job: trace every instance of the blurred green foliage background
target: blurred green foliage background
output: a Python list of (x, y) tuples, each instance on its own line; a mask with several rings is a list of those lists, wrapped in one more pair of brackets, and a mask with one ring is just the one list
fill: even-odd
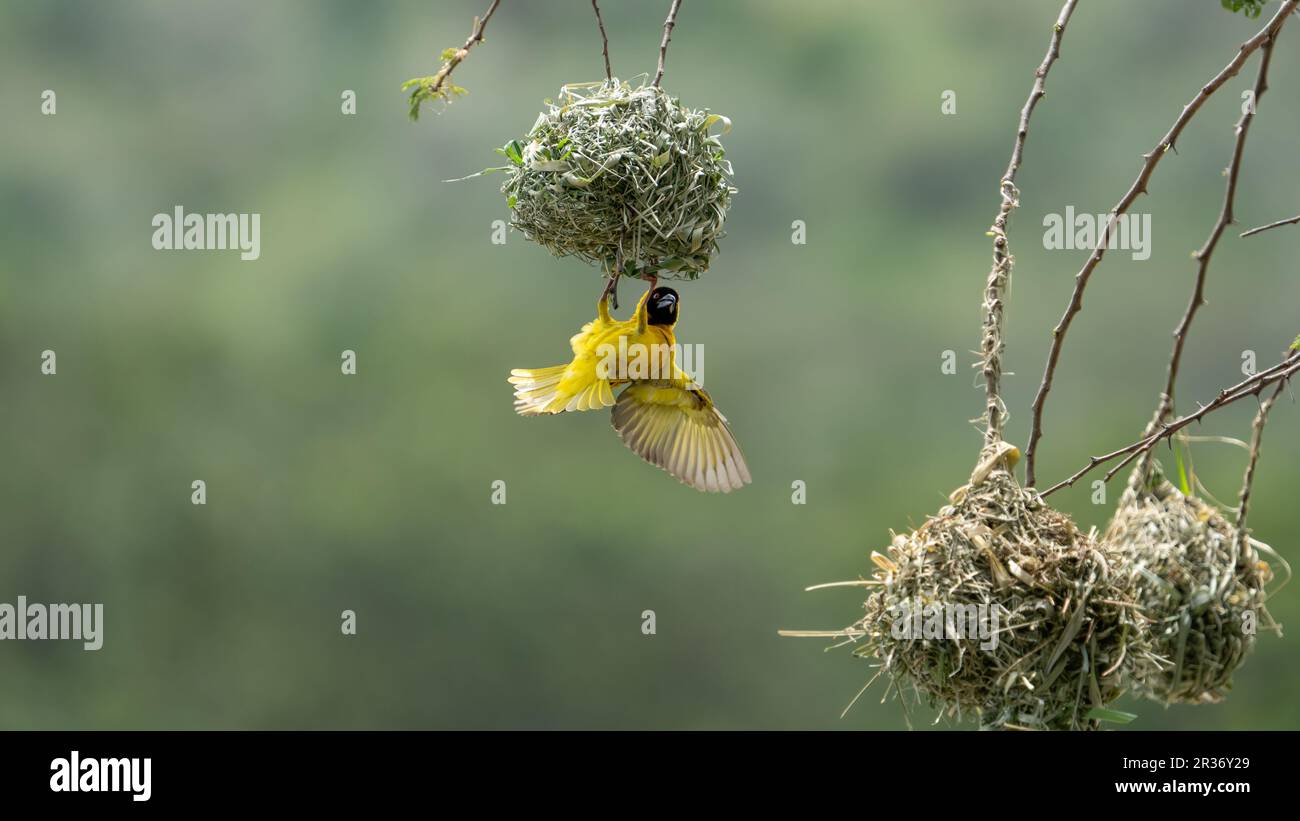
[[(507, 369), (560, 362), (601, 287), (596, 270), (548, 255), (519, 236), (491, 245), (491, 221), (508, 216), (495, 178), (441, 183), (496, 163), (493, 148), (523, 133), (559, 85), (602, 76), (599, 36), (587, 1), (506, 0), (455, 80), (472, 92), (443, 113), (410, 124), (400, 82), (435, 69), (440, 50), (461, 43), (486, 2), (20, 1), (0, 3), (0, 422), (0, 600), (105, 602), (106, 645), (94, 654), (71, 642), (0, 642), (0, 727), (19, 728), (903, 728), (903, 714), (878, 683), (842, 721), (839, 714), (873, 670), (823, 641), (778, 638), (777, 628), (840, 628), (859, 616), (860, 590), (801, 591), (807, 585), (870, 573), (869, 552), (938, 508), (975, 463), (981, 395), (972, 372), (998, 187), (1018, 115), (1060, 4), (1051, 1), (898, 3), (687, 0), (669, 52), (665, 86), (688, 104), (730, 115), (736, 128), (725, 140), (739, 186), (720, 257), (700, 282), (683, 284), (682, 341), (705, 345), (707, 382), (747, 452), (756, 483), (726, 498), (695, 494), (625, 451), (602, 414), (521, 420), (512, 411)], [(1010, 237), (1018, 262), (1008, 308), (1010, 438), (1022, 445), (1048, 339), (1086, 252), (1043, 249), (1044, 213), (1108, 211), (1181, 107), (1263, 22), (1225, 13), (1216, 0), (1084, 0), (1032, 126)], [(1254, 60), (1196, 118), (1137, 206), (1155, 213), (1150, 261), (1112, 252), (1098, 272), (1066, 349), (1047, 417), (1039, 474), (1054, 482), (1097, 453), (1134, 440), (1151, 412), (1194, 271), (1190, 256), (1216, 218), (1242, 92), (1253, 83)], [(1271, 364), (1297, 331), (1299, 235), (1285, 229), (1220, 246), (1180, 387), (1184, 409), (1239, 379), (1243, 349)], [(1300, 21), (1284, 30), (1247, 152), (1237, 207), (1242, 229), (1300, 212), (1295, 157)], [(1226, 704), (1188, 709), (1129, 703), (1139, 728), (1300, 728), (1296, 640), (1263, 636)], [(1251, 515), (1258, 536), (1295, 560), (1300, 413), (1290, 400), (1273, 412)], [(262, 258), (241, 263), (236, 252), (154, 252), (150, 219), (180, 204), (192, 212), (260, 212)], [(604, 0), (616, 74), (653, 72), (666, 3)], [(1217, 497), (1234, 500), (1245, 455), (1230, 446), (1195, 445), (1196, 472)], [(1053, 498), (1087, 527), (1106, 522), (1083, 485)], [(1200, 432), (1246, 437), (1253, 402), (1216, 415)], [(1270, 606), (1284, 625), (1300, 622), (1300, 588), (1289, 587)], [(359, 375), (340, 375), (341, 350), (358, 351)], [(357, 611), (359, 635), (340, 635), (341, 610)], [(58, 376), (40, 375), (42, 350), (58, 352)], [(508, 482), (508, 505), (488, 504), (494, 479)], [(194, 478), (208, 482), (207, 506), (189, 503)], [(658, 635), (641, 635), (642, 610), (656, 610)], [(42, 90), (57, 91), (57, 115), (40, 114)], [(791, 244), (791, 221), (807, 221), (807, 245)], [(340, 114), (343, 90), (356, 90), (357, 115)], [(789, 503), (794, 479), (808, 485), (806, 506)], [(947, 349), (962, 362), (955, 377), (939, 371)], [(957, 114), (940, 114), (943, 91), (956, 92)]]

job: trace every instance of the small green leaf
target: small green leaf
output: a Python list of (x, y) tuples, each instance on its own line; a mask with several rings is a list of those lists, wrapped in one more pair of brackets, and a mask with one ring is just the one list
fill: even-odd
[(1224, 9), (1234, 13), (1240, 11), (1248, 18), (1258, 18), (1262, 13), (1264, 4), (1267, 0), (1221, 0), (1221, 4)]
[(516, 166), (523, 166), (522, 149), (522, 145), (516, 140), (512, 140), (503, 147), (499, 149), (495, 149), (496, 153), (500, 154), (506, 157)]
[(1094, 707), (1086, 713), (1085, 718), (1092, 720), (1112, 722), (1114, 723), (1125, 724), (1129, 723), (1136, 719), (1139, 715), (1121, 711), (1098, 707)]

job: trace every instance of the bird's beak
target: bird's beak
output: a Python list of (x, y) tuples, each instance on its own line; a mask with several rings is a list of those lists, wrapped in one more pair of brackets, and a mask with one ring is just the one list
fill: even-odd
[(655, 307), (659, 309), (665, 309), (676, 306), (677, 301), (677, 297), (672, 294), (664, 294), (655, 302)]

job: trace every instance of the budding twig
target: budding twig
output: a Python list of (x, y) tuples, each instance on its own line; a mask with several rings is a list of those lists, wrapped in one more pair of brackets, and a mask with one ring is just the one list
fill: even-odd
[(502, 0), (493, 0), (488, 9), (481, 17), (475, 17), (469, 37), (461, 47), (454, 51), (449, 49), (445, 56), (445, 61), (437, 73), (429, 77), (414, 79), (405, 84), (403, 88), (416, 86), (411, 96), (411, 110), (410, 115), (413, 120), (418, 118), (421, 102), (432, 101), (440, 98), (449, 99), (451, 93), (465, 93), (463, 88), (447, 87), (449, 78), (459, 64), (465, 60), (472, 48), (483, 40), (483, 34), (488, 21), (495, 12)]
[(1242, 239), (1274, 228), (1300, 223), (1300, 215), (1281, 220), (1251, 229), (1239, 235)]
[(1000, 183), (1001, 205), (990, 230), (993, 237), (993, 264), (987, 280), (983, 305), (984, 318), (981, 340), (982, 371), (986, 385), (986, 422), (985, 448), (993, 447), (1001, 441), (1005, 413), (1000, 395), (1001, 359), (1003, 344), (1003, 292), (1010, 278), (1014, 261), (1010, 251), (1006, 230), (1010, 214), (1018, 204), (1018, 191), (1013, 181), (1021, 164), (1030, 119), (1038, 102), (1045, 94), (1045, 78), (1059, 56), (1062, 37), (1078, 0), (1067, 0), (1057, 18), (1045, 57), (1035, 72), (1035, 78), (1028, 97), (1022, 109), (1009, 163)]
[(671, 35), (682, 0), (673, 0), (667, 17), (665, 21), (662, 40), (660, 45), (657, 70), (653, 84), (655, 88), (659, 87), (663, 76), (667, 48), (671, 39)]
[(597, 0), (591, 0), (602, 41), (603, 47), (603, 56), (607, 80), (612, 78), (612, 72), (608, 47), (608, 39), (604, 25), (601, 11), (599, 6)]
[(1174, 148), (1183, 130), (1204, 104), (1219, 88), (1238, 73), (1251, 54), (1272, 39), (1285, 20), (1295, 9), (1300, 0), (1285, 0), (1276, 14), (1259, 32), (1240, 46), (1237, 53), (1225, 67), (1200, 89), (1179, 115), (1172, 126), (1151, 151), (1143, 155), (1143, 166), (1132, 185), (1111, 211), (1111, 217), (1097, 241), (1096, 247), (1076, 276), (1072, 295), (1063, 316), (1054, 329), (1042, 380), (1032, 404), (1031, 430), (1025, 456), (1027, 485), (1034, 486), (1037, 448), (1042, 436), (1042, 413), (1046, 398), (1051, 389), (1063, 342), (1074, 318), (1081, 311), (1083, 293), (1095, 269), (1105, 255), (1111, 233), (1119, 217), (1126, 213), (1138, 196), (1147, 192), (1147, 186), (1156, 167), (1165, 154)]
[(1300, 352), (1293, 352), (1280, 363), (1220, 392), (1214, 400), (1194, 412), (1167, 423), (1161, 423), (1156, 431), (1127, 446), (1103, 455), (1091, 457), (1086, 465), (1067, 478), (1043, 491), (1040, 495), (1045, 497), (1065, 487), (1073, 485), (1077, 480), (1098, 466), (1123, 456), (1123, 460), (1105, 474), (1104, 481), (1108, 481), (1118, 472), (1163, 439), (1170, 437), (1189, 425), (1200, 420), (1212, 412), (1235, 402), (1247, 396), (1257, 396), (1268, 385), (1284, 382), (1300, 371)]
[[(1281, 23), (1261, 47), (1261, 58), (1251, 101), (1235, 126), (1235, 138), (1221, 210), (1207, 239), (1193, 256), (1198, 262), (1197, 272), (1191, 297), (1185, 312), (1174, 332), (1174, 342), (1168, 365), (1166, 383), (1155, 413), (1145, 430), (1144, 435), (1149, 435), (1173, 413), (1175, 388), (1189, 329), (1196, 314), (1205, 303), (1205, 286), (1211, 259), (1227, 226), (1235, 221), (1234, 212), (1235, 199), (1244, 150), (1250, 126), (1255, 116), (1259, 100), (1268, 88), (1268, 74), (1274, 45), (1282, 27)], [(1153, 460), (1153, 451), (1149, 450), (1142, 458), (1135, 473), (1135, 480), (1140, 483), (1149, 473)]]

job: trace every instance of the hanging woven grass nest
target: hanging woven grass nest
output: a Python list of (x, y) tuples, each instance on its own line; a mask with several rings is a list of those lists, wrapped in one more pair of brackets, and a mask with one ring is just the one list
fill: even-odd
[(1240, 540), (1238, 530), (1214, 507), (1173, 487), (1156, 469), (1146, 486), (1130, 486), (1125, 492), (1103, 538), (1106, 543), (1128, 555), (1138, 584), (1138, 595), (1154, 641), (1152, 662), (1135, 671), (1135, 692), (1164, 703), (1213, 703), (1221, 700), (1231, 688), (1233, 674), (1252, 649), (1258, 629), (1277, 629), (1264, 605), (1273, 573), (1256, 548), (1269, 549), (1253, 539)]
[[(865, 602), (866, 616), (844, 632), (856, 646), (855, 655), (877, 659), (903, 697), (908, 687), (948, 718), (974, 717), (985, 728), (1093, 729), (1100, 712), (1126, 689), (1132, 662), (1149, 654), (1145, 631), (1141, 628), (1129, 572), (1123, 559), (1080, 531), (1069, 517), (1048, 507), (1035, 492), (1023, 490), (1005, 466), (989, 471), (978, 468), (970, 483), (954, 492), (950, 503), (910, 534), (895, 536), (886, 556), (872, 553), (878, 569), (868, 584), (877, 588)], [(929, 608), (927, 617), (942, 612), (946, 635), (936, 639), (932, 630), (916, 636), (917, 607)], [(971, 615), (986, 614), (980, 635), (961, 637), (956, 621), (964, 609), (968, 625)]]
[(733, 194), (731, 167), (718, 136), (710, 131), (719, 124), (723, 134), (731, 128), (728, 118), (684, 106), (657, 87), (612, 81), (565, 85), (523, 139), (498, 150), (510, 160), (502, 188), (512, 212), (512, 225), (557, 256), (576, 256), (611, 272), (620, 265), (623, 274), (693, 280), (708, 268), (723, 233), (724, 220)]

